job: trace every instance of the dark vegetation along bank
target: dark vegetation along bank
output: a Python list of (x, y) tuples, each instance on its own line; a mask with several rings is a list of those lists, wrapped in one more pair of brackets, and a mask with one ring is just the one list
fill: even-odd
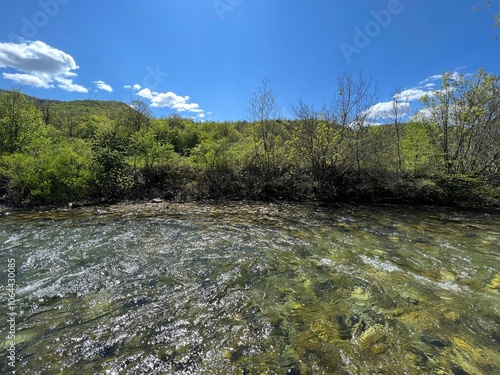
[(199, 123), (177, 116), (153, 118), (146, 104), (138, 100), (129, 104), (89, 100), (68, 102), (48, 101), (28, 97), (17, 91), (0, 91), (0, 203), (12, 206), (40, 205), (87, 201), (160, 198), (179, 200), (214, 199), (279, 200), (316, 200), (336, 202), (394, 202), (472, 206), (498, 206), (500, 202), (500, 96), (499, 77), (480, 71), (475, 75), (444, 76), (441, 90), (421, 99), (422, 109), (407, 122), (405, 98), (395, 95), (386, 115), (390, 124), (376, 125), (370, 118), (368, 109), (376, 103), (376, 86), (361, 74), (346, 73), (339, 76), (334, 98), (319, 110), (301, 100), (293, 106), (293, 119), (282, 119), (276, 104), (276, 97), (265, 80), (249, 103), (250, 122), (209, 122)]

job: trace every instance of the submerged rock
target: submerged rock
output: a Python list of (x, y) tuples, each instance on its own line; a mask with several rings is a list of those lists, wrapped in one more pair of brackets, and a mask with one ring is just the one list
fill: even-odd
[(364, 331), (367, 324), (356, 315), (350, 315), (348, 318), (344, 315), (337, 316), (337, 321), (339, 328), (339, 334), (341, 339), (346, 340), (350, 340), (359, 333)]
[(496, 274), (491, 281), (487, 286), (487, 287), (491, 289), (498, 290), (500, 289), (500, 274)]
[(386, 331), (383, 326), (379, 324), (374, 324), (376, 325), (370, 327), (365, 331), (358, 337), (357, 342), (361, 349), (365, 351), (370, 351), (374, 354), (379, 354), (387, 350), (387, 338)]
[(427, 344), (441, 349), (450, 345), (450, 342), (436, 332), (429, 330), (424, 330), (421, 335), (421, 341)]
[(449, 320), (455, 322), (459, 320), (460, 318), (460, 314), (454, 311), (449, 311), (444, 314), (444, 317)]
[(477, 348), (468, 343), (467, 341), (462, 338), (458, 337), (454, 337), (453, 340), (453, 344), (455, 349), (458, 349), (459, 352), (469, 358), (475, 361), (479, 361), (482, 357), (482, 352), (480, 348)]

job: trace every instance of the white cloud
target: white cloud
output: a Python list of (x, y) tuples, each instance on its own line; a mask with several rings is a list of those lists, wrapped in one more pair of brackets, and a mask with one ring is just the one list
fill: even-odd
[(16, 82), (20, 84), (26, 85), (38, 88), (44, 88), (48, 89), (50, 88), (54, 88), (54, 85), (49, 83), (48, 80), (37, 75), (26, 74), (14, 73), (3, 73), (3, 78)]
[(93, 82), (99, 90), (106, 91), (111, 93), (113, 92), (113, 88), (108, 84), (101, 80), (97, 81), (93, 81)]
[(54, 77), (54, 79), (58, 84), (57, 86), (62, 89), (69, 92), (76, 92), (87, 93), (88, 89), (82, 86), (73, 83), (72, 79), (68, 79), (63, 77), (57, 77), (58, 76)]
[(88, 89), (80, 85), (73, 83), (73, 80), (67, 77), (76, 77), (77, 75), (73, 70), (79, 69), (73, 57), (40, 41), (27, 41), (20, 43), (6, 43), (0, 42), (0, 67), (5, 68), (11, 68), (21, 73), (3, 73), (3, 78), (8, 79), (21, 84), (39, 88), (53, 88), (56, 86), (67, 91), (88, 92)]
[(403, 91), (397, 95), (393, 96), (399, 100), (408, 101), (413, 101), (421, 99), (424, 96), (428, 94), (428, 92), (423, 90), (419, 88), (412, 88)]
[(134, 84), (136, 85), (133, 85), (133, 89), (136, 90), (141, 90), (142, 87), (138, 84)]
[[(376, 120), (377, 119), (389, 119), (394, 116), (393, 113), (394, 109), (393, 108), (393, 101), (383, 102), (378, 103), (371, 107), (368, 111), (368, 118)], [(397, 104), (400, 115), (408, 113), (411, 105), (407, 102), (398, 102)]]
[(126, 85), (122, 87), (125, 89), (130, 89), (133, 87), (129, 85)]
[(416, 121), (423, 121), (428, 120), (432, 118), (432, 112), (430, 108), (421, 108), (417, 113), (412, 116), (412, 119)]
[(135, 94), (143, 98), (151, 100), (151, 106), (159, 108), (167, 108), (176, 109), (178, 112), (182, 112), (186, 111), (196, 113), (202, 113), (204, 112), (197, 103), (189, 103), (190, 96), (180, 96), (172, 92), (163, 93), (153, 92), (149, 88), (145, 88)]
[(140, 96), (144, 98), (152, 100), (153, 98), (152, 92), (149, 89), (145, 88), (137, 93), (136, 95)]
[(200, 118), (204, 118), (205, 116), (205, 114), (204, 113), (200, 113), (198, 117)]
[[(424, 80), (420, 82), (420, 85), (425, 85), (429, 83), (430, 82), (440, 81), (444, 78), (444, 74), (437, 74), (439, 75), (435, 75), (428, 77)], [(458, 71), (455, 71), (451, 72), (447, 72), (446, 74), (450, 76), (450, 78), (454, 80), (458, 80), (461, 76), (459, 72)], [(466, 76), (470, 76), (472, 74), (468, 73), (464, 75)], [(462, 68), (457, 68), (459, 69), (463, 68), (461, 67)]]
[[(406, 117), (410, 111), (410, 102), (418, 101), (427, 95), (427, 96), (431, 97), (443, 91), (440, 84), (436, 81), (440, 81), (444, 78), (444, 74), (439, 74), (430, 76), (420, 82), (418, 86), (416, 87), (406, 89), (391, 98), (398, 100), (399, 112)], [(381, 102), (374, 105), (366, 112), (370, 120), (389, 120), (393, 115), (393, 104), (392, 100), (387, 102)], [(425, 108), (418, 109), (418, 104), (417, 106), (417, 113), (413, 116), (417, 118), (420, 117), (427, 118), (432, 114)], [(448, 73), (451, 80), (459, 80), (461, 76), (457, 71)], [(454, 90), (451, 86), (449, 89)], [(465, 74), (467, 77), (469, 74)]]
[(440, 75), (435, 75), (428, 77), (424, 80), (419, 83), (421, 85), (425, 84), (429, 82), (440, 80), (444, 77), (443, 76), (442, 74), (438, 74)]

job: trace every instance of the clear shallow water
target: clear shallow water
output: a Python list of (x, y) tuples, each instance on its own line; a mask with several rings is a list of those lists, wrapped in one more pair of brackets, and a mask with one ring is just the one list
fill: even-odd
[[(3, 293), (7, 284), (7, 259), (15, 257), (17, 268), (17, 327), (18, 373), (35, 374), (455, 374), (500, 374), (500, 213), (454, 211), (440, 208), (387, 207), (383, 206), (331, 208), (308, 205), (185, 205), (136, 205), (42, 213), (14, 213), (0, 218), (0, 281)], [(0, 308), (0, 329), (5, 333), (7, 311), (4, 303)], [(2, 336), (1, 374), (7, 367), (5, 352), (8, 343)]]

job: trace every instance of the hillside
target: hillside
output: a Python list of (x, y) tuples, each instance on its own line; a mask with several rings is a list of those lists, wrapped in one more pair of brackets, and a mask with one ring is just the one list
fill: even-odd
[[(51, 116), (55, 118), (66, 118), (79, 119), (91, 115), (103, 117), (112, 118), (117, 114), (131, 108), (123, 102), (117, 101), (85, 100), (65, 101), (44, 99), (26, 95), (26, 97), (36, 105), (42, 112), (46, 112), (48, 107), (51, 112)], [(9, 90), (0, 89), (0, 95), (4, 95), (10, 92)]]

